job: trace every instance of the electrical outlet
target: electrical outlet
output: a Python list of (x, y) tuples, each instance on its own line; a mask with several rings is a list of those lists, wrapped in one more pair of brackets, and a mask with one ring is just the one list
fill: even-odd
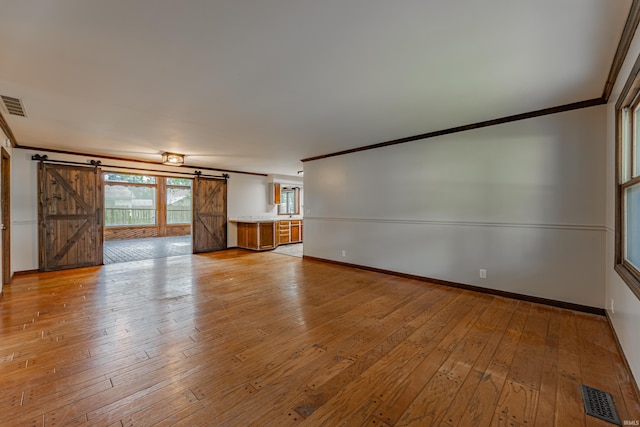
[(487, 270), (485, 269), (480, 269), (479, 273), (479, 277), (483, 279), (486, 279), (487, 277)]
[(342, 257), (346, 257), (346, 250), (342, 250), (341, 253)]
[(614, 300), (612, 297), (610, 301), (610, 305), (611, 313), (613, 314), (615, 313), (614, 308)]

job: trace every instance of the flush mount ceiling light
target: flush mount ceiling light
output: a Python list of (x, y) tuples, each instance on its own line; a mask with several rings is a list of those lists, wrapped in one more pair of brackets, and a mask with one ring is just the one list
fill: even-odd
[(180, 165), (184, 164), (184, 155), (181, 154), (165, 152), (166, 153), (162, 153), (162, 163), (166, 165), (180, 166)]

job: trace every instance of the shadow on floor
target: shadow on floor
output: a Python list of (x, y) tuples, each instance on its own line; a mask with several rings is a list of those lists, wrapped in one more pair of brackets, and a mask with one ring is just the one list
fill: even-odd
[(137, 239), (131, 239), (108, 241), (104, 241), (104, 264), (110, 264), (133, 261), (184, 255), (188, 255), (192, 253), (191, 235), (186, 236), (170, 237), (156, 237)]

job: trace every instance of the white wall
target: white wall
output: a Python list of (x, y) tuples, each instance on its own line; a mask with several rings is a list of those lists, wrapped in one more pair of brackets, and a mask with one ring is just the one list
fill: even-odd
[[(86, 163), (88, 159), (101, 160), (98, 156), (89, 157), (59, 154), (20, 149), (14, 149), (12, 157), (12, 261), (13, 271), (23, 271), (34, 270), (38, 268), (37, 223), (38, 214), (37, 199), (37, 162), (31, 160), (32, 154), (47, 154), (51, 159), (72, 161)], [(269, 184), (273, 178), (264, 176), (258, 176), (232, 173), (228, 182), (228, 217), (232, 218), (244, 216), (270, 216), (275, 215), (275, 206), (268, 203), (269, 197)], [(102, 159), (105, 164), (138, 168), (146, 166), (140, 163)], [(228, 247), (236, 246), (236, 234), (235, 225), (229, 223), (228, 230)], [(174, 168), (157, 165), (145, 165), (153, 169), (176, 170)], [(219, 174), (214, 171), (210, 174)], [(187, 171), (192, 169), (181, 169)]]
[[(606, 106), (600, 106), (557, 114), (414, 142), (314, 161), (305, 163), (305, 255), (339, 261), (595, 307), (604, 307), (605, 289), (605, 166)], [(479, 269), (487, 269), (487, 279), (479, 279)]]
[[(611, 95), (607, 110), (607, 202), (607, 218), (606, 289), (606, 299), (605, 303), (612, 323), (637, 383), (640, 378), (640, 343), (638, 329), (640, 325), (640, 301), (614, 270), (615, 256), (615, 197), (615, 106), (623, 87), (640, 52), (640, 37), (637, 31)], [(614, 311), (611, 310), (611, 300), (615, 300)]]
[(37, 163), (31, 160), (31, 155), (37, 153), (30, 151), (15, 148), (12, 155), (11, 186), (12, 246), (12, 271), (19, 271), (34, 270), (38, 268), (37, 235), (37, 221), (38, 217), (37, 196)]
[[(276, 205), (271, 204), (270, 187), (271, 179), (268, 177), (238, 174), (234, 174), (228, 183), (228, 201), (227, 206), (229, 218), (234, 219), (241, 217), (264, 217), (277, 215), (276, 209)], [(236, 224), (228, 222), (228, 247), (233, 247), (237, 246)]]

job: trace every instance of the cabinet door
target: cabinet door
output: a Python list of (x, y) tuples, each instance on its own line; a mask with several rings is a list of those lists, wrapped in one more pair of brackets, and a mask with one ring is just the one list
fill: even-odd
[(290, 241), (292, 242), (292, 243), (301, 241), (300, 234), (300, 223), (299, 221), (295, 221), (291, 223)]
[(278, 183), (274, 183), (273, 186), (273, 203), (278, 206), (281, 202), (281, 185)]
[(259, 249), (271, 249), (275, 248), (275, 231), (276, 223), (260, 223), (258, 229), (259, 227), (260, 241), (260, 245)]

